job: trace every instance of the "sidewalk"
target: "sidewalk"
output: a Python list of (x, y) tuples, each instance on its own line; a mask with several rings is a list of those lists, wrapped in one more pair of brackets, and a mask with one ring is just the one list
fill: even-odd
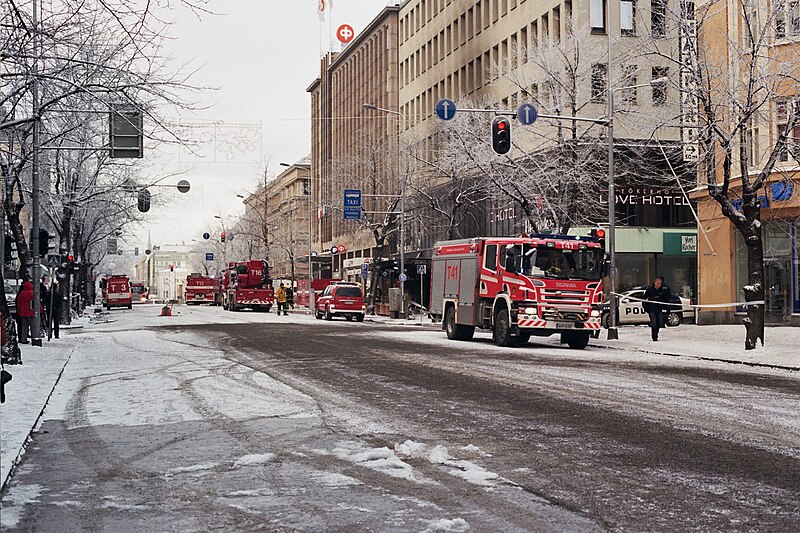
[(4, 488), (12, 471), (24, 452), (24, 447), (29, 435), (37, 425), (47, 403), (68, 361), (80, 342), (80, 337), (72, 334), (67, 330), (62, 330), (60, 339), (43, 340), (43, 346), (20, 345), (23, 364), (4, 366), (14, 378), (5, 385), (6, 402), (0, 405), (0, 489)]
[(592, 345), (599, 345), (611, 349), (640, 352), (648, 354), (691, 358), (700, 360), (715, 361), (759, 367), (775, 368), (796, 371), (800, 371), (800, 327), (766, 327), (765, 332), (765, 346), (758, 345), (756, 349), (748, 351), (744, 349), (745, 329), (743, 325), (717, 325), (699, 326), (692, 324), (682, 324), (677, 327), (669, 327), (661, 331), (658, 342), (650, 341), (650, 327), (645, 325), (639, 326), (624, 326), (619, 328), (619, 340), (607, 341), (607, 332), (603, 330), (599, 339), (590, 341)]

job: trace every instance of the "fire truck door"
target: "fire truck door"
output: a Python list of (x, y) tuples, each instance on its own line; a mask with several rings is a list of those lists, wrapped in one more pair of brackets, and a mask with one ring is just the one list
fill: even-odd
[(460, 276), (460, 284), (457, 319), (459, 324), (474, 325), (474, 310), (477, 270), (477, 262), (475, 257), (468, 257), (460, 260), (460, 266), (459, 270)]
[(431, 313), (439, 316), (443, 315), (443, 300), (445, 285), (446, 262), (444, 259), (434, 258), (433, 260), (430, 292), (431, 296)]

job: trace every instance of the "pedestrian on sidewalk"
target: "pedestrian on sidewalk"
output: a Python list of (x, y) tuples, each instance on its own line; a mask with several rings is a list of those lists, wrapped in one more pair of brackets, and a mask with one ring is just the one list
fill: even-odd
[(290, 284), (286, 289), (287, 307), (291, 307), (291, 309), (294, 309), (294, 293), (292, 285)]
[(665, 324), (665, 316), (669, 307), (665, 305), (670, 303), (672, 296), (670, 289), (664, 281), (663, 275), (654, 279), (653, 285), (649, 286), (644, 294), (644, 299), (643, 308), (649, 315), (651, 331), (651, 337), (653, 341), (658, 341), (659, 331)]
[(54, 337), (58, 340), (59, 334), (60, 319), (63, 307), (63, 299), (58, 282), (54, 280), (51, 286), (50, 293), (50, 300), (48, 308), (49, 331), (51, 331)]
[(33, 293), (33, 286), (31, 282), (26, 280), (22, 283), (22, 287), (16, 298), (16, 305), (19, 323), (18, 326), (19, 343), (24, 344), (29, 344), (28, 337), (30, 333), (31, 323), (35, 315), (33, 305), (34, 294)]
[(275, 296), (278, 305), (277, 312), (278, 316), (282, 315), (280, 314), (282, 309), (284, 316), (288, 316), (287, 307), (287, 297), (286, 290), (283, 283), (281, 283), (276, 291)]

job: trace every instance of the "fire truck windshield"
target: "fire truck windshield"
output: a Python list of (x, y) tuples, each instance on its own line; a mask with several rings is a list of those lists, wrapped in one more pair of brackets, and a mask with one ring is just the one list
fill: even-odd
[(534, 246), (526, 244), (523, 248), (521, 258), (519, 254), (519, 245), (507, 250), (507, 260), (515, 266), (514, 271), (532, 277), (544, 277), (564, 279), (601, 280), (603, 254), (601, 250), (596, 248), (575, 250), (550, 248), (543, 246)]

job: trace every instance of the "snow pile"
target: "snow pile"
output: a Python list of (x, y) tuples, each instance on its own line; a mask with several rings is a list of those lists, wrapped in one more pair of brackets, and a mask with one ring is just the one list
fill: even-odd
[(387, 447), (377, 448), (367, 448), (363, 443), (352, 441), (341, 441), (330, 452), (323, 450), (312, 450), (316, 453), (323, 455), (332, 455), (338, 458), (386, 475), (420, 483), (426, 480), (417, 478), (411, 466), (398, 458), (396, 454)]
[(171, 469), (165, 472), (165, 477), (169, 477), (173, 476), (177, 474), (188, 473), (194, 473), (201, 472), (205, 474), (207, 470), (211, 470), (218, 466), (218, 463), (204, 463), (183, 467), (179, 467)]
[(314, 481), (327, 487), (334, 488), (344, 487), (357, 485), (361, 485), (362, 482), (352, 477), (334, 472), (328, 472), (316, 471), (311, 473), (311, 477)]
[(276, 455), (273, 453), (267, 453), (263, 454), (252, 454), (243, 456), (234, 462), (233, 468), (240, 468), (246, 466), (254, 466), (266, 464), (274, 459)]
[(487, 488), (495, 487), (500, 479), (499, 475), (489, 471), (471, 461), (454, 459), (450, 454), (447, 448), (441, 445), (431, 446), (407, 440), (403, 444), (395, 444), (395, 450), (398, 454), (427, 461), (432, 464), (448, 467), (448, 474), (461, 478), (470, 483)]
[(449, 532), (461, 533), (464, 532), (469, 531), (470, 527), (468, 523), (462, 518), (457, 518), (453, 519), (441, 519), (427, 522), (427, 527), (421, 533)]

